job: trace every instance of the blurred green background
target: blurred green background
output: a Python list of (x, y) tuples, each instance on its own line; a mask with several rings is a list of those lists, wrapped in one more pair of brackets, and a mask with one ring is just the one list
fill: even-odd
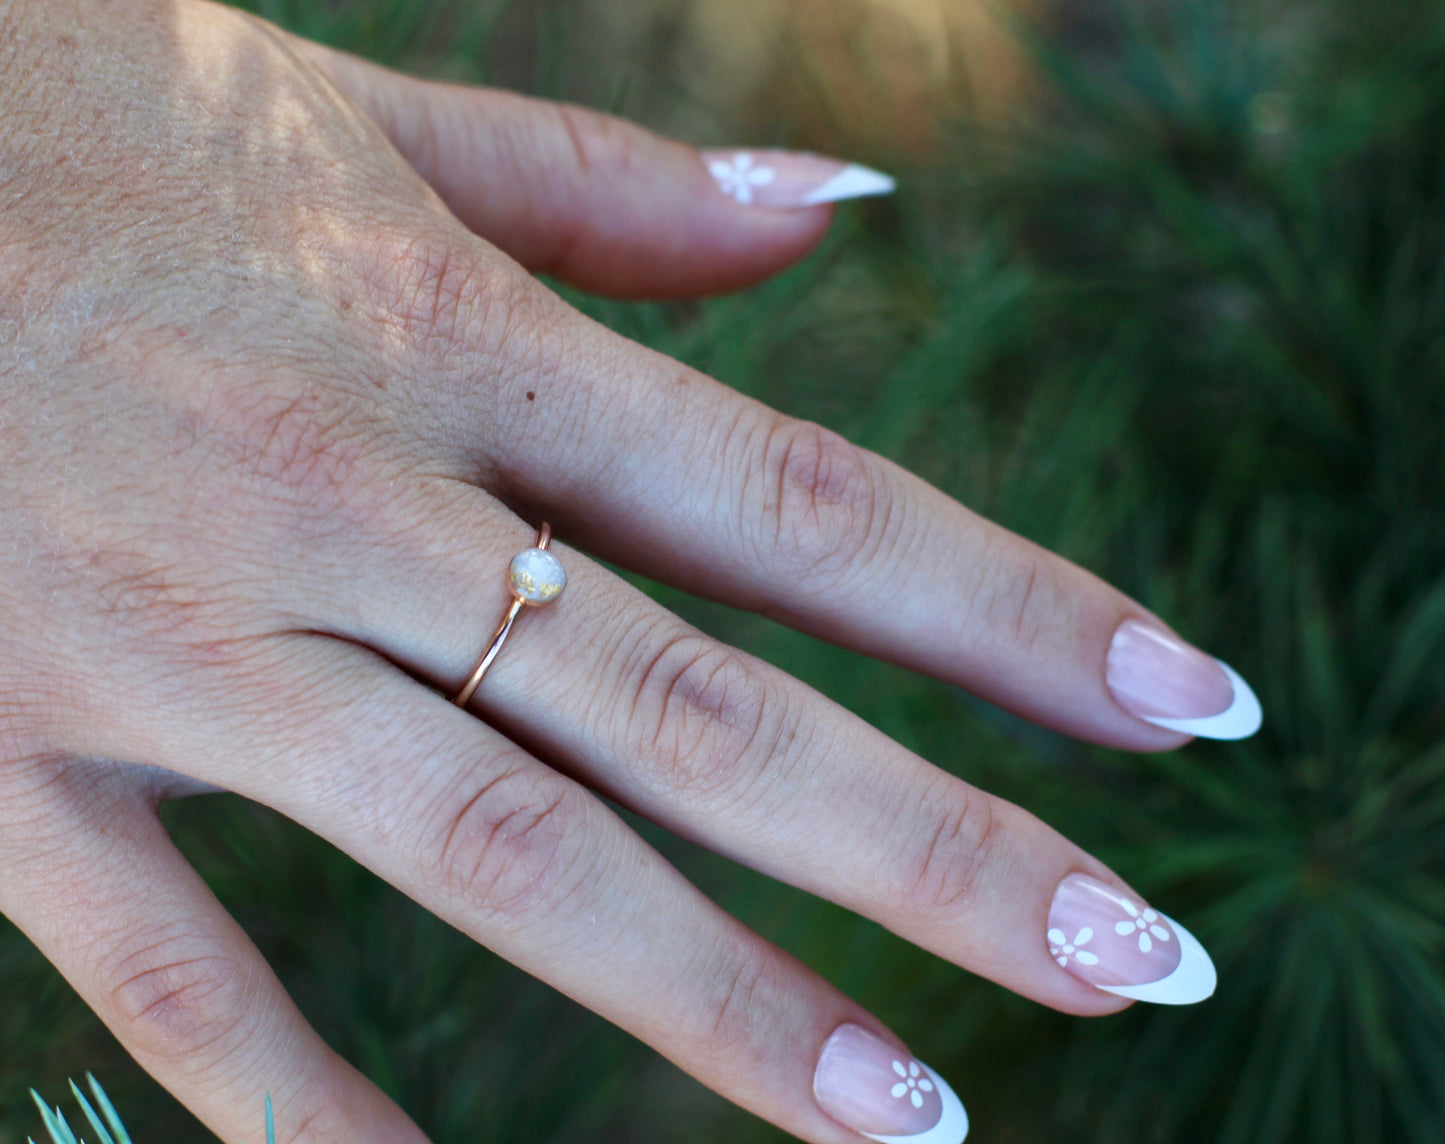
[[(806, 41), (763, 43), (795, 83), (725, 100), (690, 87), (688, 65), (712, 47), (687, 36), (691, 0), (646, 0), (645, 32), (602, 41), (586, 32), (598, 9), (579, 0), (256, 0), (253, 10), (301, 32), (423, 74), (503, 84), (616, 111), (698, 141), (844, 148), (901, 176), (895, 199), (846, 206), (828, 243), (801, 267), (749, 293), (694, 305), (578, 303), (607, 323), (788, 411), (819, 420), (907, 465), (981, 512), (1102, 574), (1239, 668), (1262, 695), (1266, 730), (1245, 744), (1196, 743), (1172, 756), (1131, 757), (1043, 734), (945, 687), (665, 590), (657, 595), (705, 628), (796, 673), (938, 764), (1025, 805), (1103, 858), (1191, 927), (1217, 957), (1222, 986), (1212, 1002), (1183, 1012), (1141, 1006), (1109, 1020), (1065, 1019), (917, 951), (875, 926), (640, 827), (715, 899), (877, 1012), (958, 1087), (982, 1142), (1261, 1144), (1445, 1140), (1445, 248), (1445, 5), (1427, 1), (1104, 0), (1000, 17), (1032, 76), (985, 115), (987, 75), (975, 74), (922, 131), (854, 134), (825, 98), (809, 100)], [(320, 1032), (400, 1102), (439, 1143), (781, 1141), (782, 1134), (733, 1109), (625, 1036), (453, 933), (324, 845), (259, 808), (221, 797), (171, 806), (166, 816), (179, 842), (263, 949)], [(0, 922), (0, 1144), (16, 1144), (39, 1127), (24, 1093), (32, 1083), (58, 1101), (64, 1076), (95, 1070), (143, 1144), (210, 1138), (134, 1066), (20, 935)]]

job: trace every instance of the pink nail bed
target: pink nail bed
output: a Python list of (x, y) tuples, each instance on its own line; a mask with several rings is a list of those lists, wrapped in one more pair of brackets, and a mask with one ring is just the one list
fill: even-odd
[(962, 1106), (952, 1089), (926, 1065), (859, 1025), (844, 1024), (831, 1035), (821, 1051), (814, 1075), (814, 1095), (820, 1107), (832, 1118), (868, 1138), (888, 1144), (906, 1140), (913, 1144), (959, 1144), (967, 1136), (968, 1122)]
[(889, 194), (895, 189), (895, 181), (886, 175), (862, 166), (808, 153), (773, 150), (704, 151), (702, 158), (719, 189), (741, 204), (780, 210), (797, 209), (862, 197)]
[(1061, 968), (1099, 989), (1133, 999), (1165, 1004), (1190, 1004), (1212, 995), (1216, 984), (1216, 971), (1205, 949), (1187, 930), (1137, 897), (1082, 873), (1067, 875), (1057, 887), (1049, 910), (1046, 938), (1050, 954)]
[(1248, 737), (1258, 730), (1263, 720), (1259, 702), (1247, 683), (1230, 667), (1191, 646), (1160, 626), (1129, 618), (1116, 630), (1108, 649), (1105, 666), (1106, 683), (1116, 702), (1132, 715), (1157, 726), (1207, 738), (1234, 739)]

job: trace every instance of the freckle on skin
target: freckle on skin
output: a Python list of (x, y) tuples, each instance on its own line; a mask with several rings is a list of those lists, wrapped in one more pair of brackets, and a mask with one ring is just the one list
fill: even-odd
[(536, 393), (533, 391), (529, 391), (526, 393), (526, 397), (529, 402), (534, 401), (536, 397)]

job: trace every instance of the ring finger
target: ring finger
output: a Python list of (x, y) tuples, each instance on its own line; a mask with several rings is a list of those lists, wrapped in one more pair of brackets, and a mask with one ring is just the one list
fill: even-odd
[[(1090, 1015), (1120, 1008), (1119, 995), (1175, 1003), (1200, 999), (1212, 990), (1213, 967), (1186, 930), (1161, 918), (1098, 862), (1026, 812), (925, 762), (789, 675), (702, 635), (598, 565), (563, 549), (569, 580), (561, 601), (524, 619), (525, 630), (507, 646), (473, 701), (473, 708), (546, 760), (671, 830), (874, 919), (914, 942), (1025, 995), (1065, 1011)], [(508, 600), (503, 574), (511, 553), (530, 544), (529, 534), (488, 496), (460, 483), (444, 482), (429, 517), (427, 552), (379, 548), (345, 607), (368, 617), (361, 638), (442, 686), (457, 687)]]

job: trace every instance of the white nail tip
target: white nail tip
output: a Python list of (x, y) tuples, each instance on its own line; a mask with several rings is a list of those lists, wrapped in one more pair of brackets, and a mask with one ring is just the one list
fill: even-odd
[(1222, 713), (1210, 717), (1187, 719), (1176, 719), (1156, 717), (1143, 717), (1145, 721), (1159, 727), (1195, 736), (1219, 740), (1236, 740), (1250, 737), (1260, 729), (1263, 719), (1260, 702), (1246, 681), (1232, 668), (1221, 661), (1216, 660), (1233, 685), (1234, 699), (1230, 707)]
[(1095, 986), (1101, 990), (1134, 1000), (1170, 1005), (1192, 1004), (1206, 999), (1214, 993), (1217, 983), (1217, 972), (1207, 952), (1194, 936), (1170, 917), (1165, 919), (1180, 941), (1181, 955), (1179, 963), (1169, 975), (1155, 982), (1131, 986)]
[(905, 1136), (893, 1136), (864, 1133), (860, 1134), (881, 1144), (961, 1144), (968, 1134), (969, 1122), (963, 1105), (950, 1086), (931, 1068), (924, 1063), (923, 1067), (939, 1093), (942, 1105), (942, 1114), (939, 1121), (931, 1128), (921, 1133)]
[(818, 205), (863, 197), (891, 194), (897, 187), (894, 179), (875, 170), (856, 164), (850, 164), (835, 176), (806, 195), (802, 202), (804, 206)]

